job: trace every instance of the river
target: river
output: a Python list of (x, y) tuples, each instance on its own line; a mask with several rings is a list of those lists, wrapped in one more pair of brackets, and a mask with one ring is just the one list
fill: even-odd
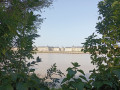
[(37, 64), (39, 65), (35, 65), (34, 68), (36, 69), (35, 73), (41, 75), (39, 76), (44, 77), (46, 75), (47, 69), (49, 69), (51, 66), (52, 65), (55, 63), (56, 63), (58, 69), (59, 69), (64, 73), (66, 74), (67, 73), (66, 70), (67, 68), (72, 66), (71, 62), (78, 62), (80, 66), (80, 69), (84, 70), (85, 73), (87, 78), (88, 78), (89, 74), (90, 76), (89, 70), (91, 70), (95, 68), (96, 67), (92, 65), (91, 62), (90, 55), (88, 54), (69, 54), (53, 53), (38, 53), (33, 55), (35, 59), (38, 55), (41, 59), (43, 61)]

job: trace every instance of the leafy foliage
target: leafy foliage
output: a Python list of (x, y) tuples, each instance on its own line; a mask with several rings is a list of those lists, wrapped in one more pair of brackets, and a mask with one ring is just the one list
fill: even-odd
[[(31, 72), (34, 72), (34, 69), (29, 69), (29, 66), (36, 64), (38, 62), (40, 62), (40, 58), (37, 58), (37, 60), (27, 64), (27, 61), (25, 60), (33, 58), (32, 53), (33, 55), (33, 40), (40, 35), (37, 35), (37, 29), (40, 28), (40, 24), (41, 24), (43, 20), (41, 17), (41, 13), (42, 9), (49, 7), (52, 2), (52, 0), (0, 0), (0, 90), (28, 90), (26, 89), (34, 90), (38, 90), (42, 88), (44, 89), (44, 86), (40, 79), (34, 74), (30, 75)], [(36, 10), (39, 13), (35, 13)], [(17, 50), (14, 49), (16, 48)]]
[(6, 75), (0, 79), (0, 90), (40, 90), (44, 89), (45, 90), (49, 90), (48, 87), (46, 87), (42, 81), (43, 80), (39, 78), (34, 74), (30, 75), (26, 75), (23, 71), (23, 73), (14, 73), (13, 75), (13, 73), (9, 75)]
[(63, 79), (62, 84), (62, 89), (65, 90), (80, 90), (87, 89), (91, 89), (91, 86), (89, 82), (86, 78), (83, 70), (79, 69), (80, 68), (77, 68), (81, 66), (76, 62), (71, 64), (73, 65), (72, 69), (70, 66), (67, 70), (67, 72), (68, 72), (66, 76), (67, 77)]
[[(26, 73), (28, 71), (25, 62), (26, 64), (26, 58), (31, 59), (29, 58), (34, 58), (32, 57), (33, 51), (33, 46), (32, 46), (34, 42), (33, 41), (35, 38), (39, 36), (38, 34), (37, 36), (37, 29), (40, 24), (41, 24), (43, 19), (42, 19), (40, 14), (42, 14), (39, 11), (40, 11), (44, 8), (49, 6), (52, 2), (52, 0), (3, 0), (1, 1), (0, 2), (0, 57), (1, 71), (11, 72), (23, 72), (23, 68), (24, 69)], [(33, 13), (36, 11), (38, 11), (39, 12), (38, 14)], [(17, 50), (14, 50), (14, 48), (17, 48)]]
[(97, 66), (96, 69), (93, 70), (91, 75), (90, 78), (91, 80), (92, 78), (92, 84), (94, 87), (92, 88), (99, 90), (119, 90), (120, 86), (120, 51), (120, 45), (119, 47), (120, 39), (120, 5), (120, 1), (118, 0), (102, 0), (104, 1), (100, 1), (98, 5), (100, 17), (97, 19), (101, 20), (97, 23), (96, 28), (97, 29), (96, 31), (97, 33), (102, 35), (102, 37), (100, 38), (96, 36), (98, 35), (93, 34), (87, 38), (86, 37), (86, 42), (84, 43), (84, 47), (83, 51), (85, 52), (89, 52), (91, 54), (92, 64)]
[(56, 63), (52, 65), (51, 68), (50, 67), (47, 71), (47, 75), (43, 78), (43, 82), (46, 83), (44, 84), (50, 88), (54, 88), (52, 87), (57, 88), (57, 86), (60, 82), (60, 78), (64, 76), (64, 72), (63, 74), (59, 69), (57, 69)]

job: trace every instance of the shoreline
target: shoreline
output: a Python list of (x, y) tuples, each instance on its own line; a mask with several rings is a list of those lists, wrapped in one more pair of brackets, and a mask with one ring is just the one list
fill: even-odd
[(48, 51), (50, 52), (46, 51), (47, 52), (43, 51), (45, 52), (41, 51), (43, 52), (39, 51), (33, 51), (36, 53), (51, 53), (64, 54), (90, 54), (87, 52), (88, 53), (80, 52), (62, 52), (60, 51), (61, 52), (55, 51)]

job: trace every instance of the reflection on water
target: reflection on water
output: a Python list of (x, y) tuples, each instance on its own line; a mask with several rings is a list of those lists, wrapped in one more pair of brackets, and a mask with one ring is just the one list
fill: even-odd
[(89, 62), (91, 62), (90, 57), (90, 55), (88, 54), (66, 54), (52, 53), (38, 53), (34, 55), (34, 57), (35, 59), (38, 55), (42, 60), (42, 62), (38, 63), (39, 64), (35, 66), (36, 71), (34, 72), (36, 73), (42, 75), (40, 76), (45, 76), (48, 68), (50, 68), (52, 64), (53, 65), (55, 62), (56, 64), (58, 69), (59, 69), (64, 73), (66, 74), (66, 69), (71, 66), (72, 66), (71, 62), (77, 62), (81, 65), (80, 68), (86, 73), (86, 77), (90, 76), (89, 75), (89, 70), (91, 70), (96, 67), (94, 66)]

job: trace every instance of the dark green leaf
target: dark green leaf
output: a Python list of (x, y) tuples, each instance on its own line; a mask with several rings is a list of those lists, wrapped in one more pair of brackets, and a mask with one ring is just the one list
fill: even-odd
[(84, 80), (87, 81), (86, 77), (81, 75), (79, 77)]
[(17, 90), (28, 90), (28, 87), (26, 83), (19, 82), (18, 84), (17, 82), (17, 87), (16, 85)]
[(75, 62), (71, 64), (75, 67), (79, 67), (80, 65), (76, 62)]
[(36, 60), (37, 62), (41, 62), (41, 58), (39, 58), (39, 55)]
[(120, 80), (120, 69), (115, 69), (117, 70), (113, 70), (113, 72), (116, 76), (117, 74), (117, 76)]
[(1, 87), (0, 85), (0, 90), (14, 90), (12, 86), (10, 85), (2, 85)]
[(67, 78), (69, 78), (69, 79), (73, 77), (76, 73), (76, 71), (74, 71), (70, 68), (68, 68), (67, 71), (68, 71)]
[(85, 74), (83, 70), (82, 70), (76, 70), (79, 72), (83, 74), (84, 76)]
[(83, 90), (84, 88), (84, 83), (82, 82), (78, 82), (80, 83), (73, 83), (73, 86), (78, 90)]

